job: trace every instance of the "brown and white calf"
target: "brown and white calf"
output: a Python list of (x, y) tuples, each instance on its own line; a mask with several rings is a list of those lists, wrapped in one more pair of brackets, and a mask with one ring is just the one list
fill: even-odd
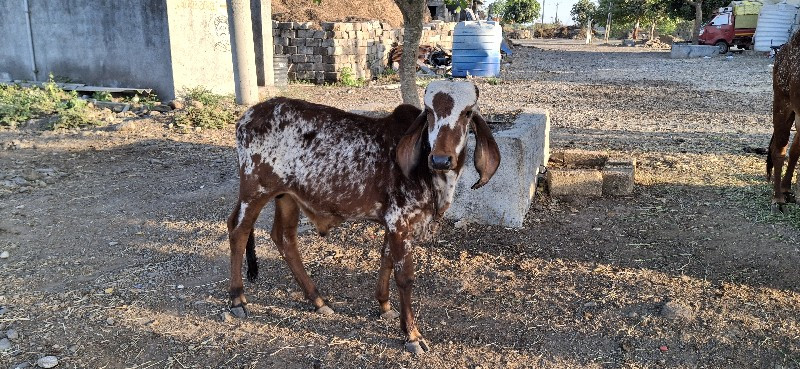
[(778, 52), (775, 57), (773, 73), (773, 133), (767, 155), (767, 177), (773, 180), (773, 196), (771, 201), (773, 212), (783, 212), (785, 204), (796, 202), (795, 195), (791, 188), (792, 177), (800, 154), (800, 134), (796, 133), (790, 149), (786, 172), (782, 175), (782, 170), (791, 133), (797, 114), (800, 110), (800, 32), (797, 32)]
[[(297, 248), (297, 228), (300, 210), (309, 218), (321, 235), (340, 222), (351, 219), (375, 221), (386, 228), (375, 294), (382, 317), (393, 318), (399, 315), (408, 350), (418, 354), (428, 349), (416, 325), (411, 304), (411, 292), (414, 281), (413, 247), (415, 239), (427, 232), (432, 221), (441, 217), (451, 204), (459, 175), (465, 163), (468, 128), (472, 125), (476, 138), (474, 164), (481, 177), (472, 189), (483, 186), (494, 174), (500, 163), (499, 150), (488, 126), (477, 110), (478, 90), (472, 82), (436, 81), (427, 85), (424, 110), (408, 105), (400, 105), (387, 117), (378, 119), (361, 116), (330, 107), (293, 99), (277, 98), (256, 105), (247, 111), (237, 124), (237, 146), (239, 162), (240, 186), (238, 202), (228, 220), (231, 260), (230, 296), (234, 314), (244, 315), (245, 299), (241, 271), (243, 256), (246, 250), (249, 280), (254, 281), (258, 275), (253, 228), (260, 211), (270, 200), (275, 199), (275, 215), (271, 236), (305, 295), (320, 314), (333, 314), (306, 272)], [(389, 303), (389, 281), (393, 270), (399, 292), (400, 312), (394, 311)]]

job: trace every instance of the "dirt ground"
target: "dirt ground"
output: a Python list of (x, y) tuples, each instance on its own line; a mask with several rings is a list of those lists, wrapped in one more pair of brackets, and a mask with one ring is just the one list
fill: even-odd
[[(554, 41), (518, 49), (500, 81), (478, 81), (484, 114), (506, 112), (530, 105), (551, 110), (551, 148), (597, 149), (632, 155), (638, 162), (635, 195), (621, 198), (551, 198), (539, 193), (522, 229), (471, 225), (460, 229), (446, 223), (436, 242), (418, 246), (418, 276), (414, 299), (422, 330), (433, 350), (418, 358), (404, 352), (398, 321), (380, 321), (373, 295), (382, 230), (368, 223), (348, 223), (322, 239), (306, 227), (300, 239), (307, 268), (337, 314), (322, 317), (312, 311), (268, 237), (270, 214), (263, 213), (256, 232), (261, 269), (260, 281), (245, 284), (251, 316), (245, 320), (222, 317), (227, 308), (228, 245), (224, 220), (234, 204), (237, 188), (233, 129), (184, 133), (167, 128), (170, 117), (136, 120), (120, 132), (100, 128), (63, 132), (24, 129), (0, 131), (0, 250), (9, 254), (0, 264), (0, 337), (9, 336), (10, 349), (0, 353), (0, 367), (33, 366), (43, 355), (57, 356), (60, 368), (602, 368), (800, 368), (800, 235), (797, 208), (783, 218), (769, 215), (769, 190), (764, 179), (764, 156), (752, 153), (766, 147), (771, 133), (771, 60), (755, 55), (672, 61), (665, 52), (615, 47), (583, 46)], [(381, 109), (399, 104), (399, 91), (380, 84), (361, 88), (292, 85), (284, 94), (349, 109)]]

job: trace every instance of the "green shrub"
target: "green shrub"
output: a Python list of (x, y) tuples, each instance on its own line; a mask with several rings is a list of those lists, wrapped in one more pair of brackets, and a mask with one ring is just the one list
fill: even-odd
[(22, 87), (18, 85), (0, 85), (0, 126), (15, 128), (20, 122), (53, 114), (57, 115), (50, 128), (74, 128), (97, 123), (92, 117), (86, 102), (78, 97), (76, 91), (67, 92), (59, 88), (54, 82), (52, 75), (48, 82), (41, 87)]
[(181, 128), (198, 127), (206, 129), (210, 128), (219, 129), (223, 128), (228, 124), (234, 124), (238, 111), (233, 96), (216, 94), (204, 87), (195, 87), (184, 92), (183, 97), (186, 109), (175, 114), (175, 125)]
[(365, 80), (361, 78), (356, 78), (353, 73), (352, 69), (348, 67), (345, 67), (340, 70), (340, 80), (342, 85), (349, 87), (361, 87), (365, 84)]

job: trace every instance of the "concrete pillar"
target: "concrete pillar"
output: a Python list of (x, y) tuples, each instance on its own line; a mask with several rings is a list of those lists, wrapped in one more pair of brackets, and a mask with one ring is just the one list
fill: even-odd
[(262, 40), (263, 45), (264, 67), (265, 85), (270, 86), (274, 86), (274, 72), (273, 59), (274, 55), (273, 36), (271, 13), (271, 0), (262, 0), (261, 5), (262, 33), (263, 37)]
[(274, 86), (274, 75), (273, 58), (274, 52), (271, 13), (271, 0), (251, 0), (251, 7), (256, 59), (256, 69), (258, 86)]
[(236, 103), (249, 106), (256, 104), (259, 100), (256, 72), (251, 13), (250, 8), (250, 0), (226, 0), (228, 13), (228, 18), (236, 98)]

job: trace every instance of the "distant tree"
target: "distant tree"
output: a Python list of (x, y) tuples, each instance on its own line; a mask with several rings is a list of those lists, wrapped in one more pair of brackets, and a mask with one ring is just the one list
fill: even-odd
[(572, 6), (570, 13), (573, 21), (582, 27), (585, 27), (592, 18), (593, 20), (593, 14), (597, 12), (597, 8), (595, 4), (589, 0), (580, 0)]
[(501, 18), (502, 20), (503, 15), (505, 12), (506, 1), (504, 0), (496, 0), (495, 2), (491, 3), (488, 7), (488, 13), (490, 18), (497, 17)]
[(510, 23), (528, 23), (534, 21), (540, 15), (541, 7), (539, 3), (535, 0), (506, 0), (505, 3), (502, 17), (503, 21)]

